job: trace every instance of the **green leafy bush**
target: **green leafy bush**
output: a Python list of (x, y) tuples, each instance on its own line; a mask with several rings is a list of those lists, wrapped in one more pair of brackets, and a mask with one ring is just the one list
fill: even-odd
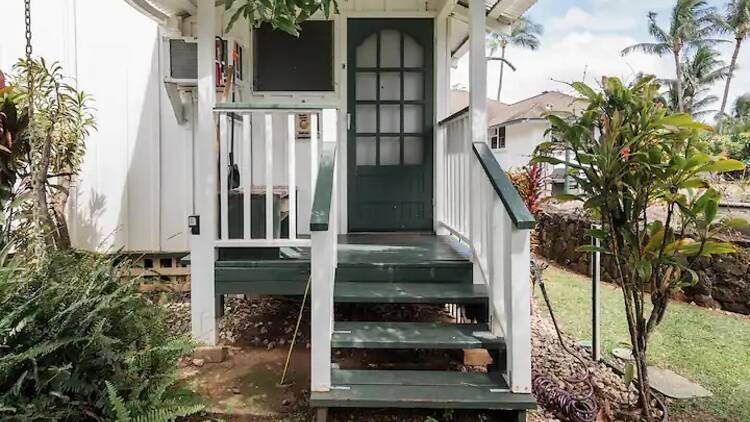
[(187, 338), (172, 335), (162, 322), (162, 309), (140, 295), (134, 282), (123, 282), (121, 276), (123, 268), (108, 259), (88, 254), (51, 251), (42, 258), (23, 256), (4, 261), (0, 268), (0, 420), (120, 420), (126, 415), (134, 420), (170, 420), (177, 416), (200, 411), (196, 398), (177, 384), (177, 360), (191, 352), (192, 344)]
[[(647, 354), (650, 337), (665, 316), (672, 291), (697, 281), (696, 263), (699, 258), (735, 252), (734, 246), (718, 239), (720, 232), (745, 225), (744, 221), (718, 215), (720, 193), (712, 187), (712, 174), (744, 170), (745, 166), (740, 161), (708, 155), (701, 136), (712, 128), (693, 120), (688, 114), (672, 114), (655, 100), (661, 86), (653, 77), (645, 77), (626, 87), (618, 78), (604, 78), (599, 91), (581, 82), (571, 84), (588, 105), (581, 115), (567, 120), (551, 114), (547, 116), (553, 141), (540, 144), (533, 162), (566, 165), (579, 188), (578, 194), (563, 198), (581, 201), (583, 209), (600, 219), (602, 229), (590, 230), (590, 236), (601, 240), (602, 247), (581, 246), (579, 252), (602, 252), (615, 262), (614, 282), (622, 289), (632, 351), (637, 369), (637, 379), (633, 378), (632, 368), (625, 373), (627, 382), (634, 381), (639, 393), (642, 420), (653, 420), (650, 385), (648, 375)], [(558, 158), (563, 151), (572, 151), (573, 159), (567, 162)]]
[(747, 166), (750, 166), (750, 132), (741, 132), (723, 135), (717, 135), (711, 138), (709, 142), (711, 152), (715, 154), (721, 154), (733, 159), (741, 161)]

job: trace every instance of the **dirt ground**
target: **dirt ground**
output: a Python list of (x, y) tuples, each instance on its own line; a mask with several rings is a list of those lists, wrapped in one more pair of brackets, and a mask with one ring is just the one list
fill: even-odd
[[(300, 306), (299, 300), (261, 298), (252, 300), (230, 299), (226, 305), (227, 313), (221, 325), (221, 337), (229, 349), (229, 358), (223, 363), (204, 363), (197, 367), (190, 359), (184, 361), (183, 376), (184, 380), (209, 402), (208, 414), (194, 420), (266, 422), (277, 421), (310, 421), (314, 417), (309, 407), (310, 353), (308, 340), (309, 328), (302, 329), (293, 352), (285, 385), (281, 386), (280, 381)], [(482, 368), (465, 366), (462, 351), (353, 351), (337, 353), (337, 360), (343, 368), (422, 369), (483, 370)], [(487, 412), (442, 410), (436, 411), (408, 409), (331, 409), (328, 420), (332, 422), (450, 422), (503, 421), (508, 420), (508, 415), (498, 412)], [(389, 316), (396, 320), (404, 318), (422, 321), (448, 320), (447, 314), (441, 307), (429, 306), (418, 307), (385, 305), (381, 308), (368, 311)], [(189, 304), (171, 304), (173, 326), (186, 330), (182, 315), (189, 317)], [(351, 319), (365, 318), (366, 312), (355, 307), (341, 310)], [(309, 327), (309, 309), (305, 310), (301, 326)], [(529, 421), (542, 422), (550, 419), (530, 415)], [(386, 362), (400, 362), (395, 366)]]

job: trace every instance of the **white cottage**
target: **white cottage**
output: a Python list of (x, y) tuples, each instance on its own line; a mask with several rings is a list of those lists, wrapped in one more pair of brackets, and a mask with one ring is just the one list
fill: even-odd
[[(124, 146), (114, 141), (89, 158), (78, 191), (87, 197), (72, 205), (74, 214), (86, 210), (89, 225), (100, 225), (94, 210), (101, 207), (111, 219), (110, 204), (97, 202), (97, 183), (125, 184), (117, 209), (146, 229), (144, 241), (125, 226), (128, 250), (161, 250), (173, 235), (190, 245), (193, 336), (214, 344), (224, 294), (302, 294), (309, 285), (312, 299), (311, 404), (324, 416), (328, 407), (410, 407), (504, 409), (525, 420), (525, 410), (536, 406), (531, 391), (529, 235), (534, 222), (488, 146), (485, 34), (488, 29), (504, 31), (535, 2), (530, 0), (338, 0), (340, 12), (327, 19), (319, 15), (304, 23), (299, 39), (263, 26), (253, 29), (240, 20), (227, 34), (223, 4), (214, 0), (126, 0), (154, 22), (142, 37), (154, 45), (149, 54), (122, 55), (136, 48), (123, 41), (119, 52), (102, 46), (110, 37), (105, 24), (125, 31), (113, 37), (127, 40), (126, 20), (137, 21), (129, 12), (104, 11), (104, 2), (67, 0), (76, 12), (98, 7), (105, 18), (82, 41), (88, 66), (78, 65), (78, 75), (109, 65), (119, 84), (104, 101), (126, 103), (117, 115), (99, 119), (103, 131), (128, 131)], [(486, 348), (495, 361), (487, 375), (449, 371), (347, 370), (338, 367), (333, 349), (465, 349)], [(428, 303), (457, 305), (460, 324), (431, 324), (408, 321), (335, 321), (334, 307), (342, 303)], [(470, 107), (457, 113), (449, 112), (449, 72), (453, 59), (470, 53)], [(133, 56), (151, 66), (145, 73), (128, 73)], [(127, 184), (142, 180), (160, 183), (144, 193)], [(135, 159), (139, 147), (158, 154), (145, 164)], [(80, 64), (78, 43), (62, 49)], [(107, 230), (90, 231), (89, 247)], [(77, 41), (76, 30), (67, 31)]]
[[(491, 99), (487, 99), (488, 135), (489, 145), (501, 167), (506, 170), (515, 169), (527, 166), (537, 146), (549, 138), (547, 131), (550, 127), (549, 123), (545, 117), (548, 112), (561, 117), (567, 118), (581, 111), (584, 103), (580, 99), (558, 91), (545, 91), (537, 95), (509, 104), (499, 102)], [(465, 91), (453, 90), (450, 97), (451, 110), (459, 111), (467, 107), (469, 102), (469, 93)]]

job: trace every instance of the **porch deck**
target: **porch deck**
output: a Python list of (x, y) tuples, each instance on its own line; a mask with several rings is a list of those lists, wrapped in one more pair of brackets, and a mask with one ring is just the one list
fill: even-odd
[[(382, 290), (377, 286), (362, 286), (356, 289), (349, 283), (363, 281), (389, 283), (398, 281), (402, 283), (429, 281), (456, 281), (471, 282), (470, 250), (464, 245), (449, 236), (415, 233), (370, 233), (339, 235), (337, 281), (344, 288), (335, 291), (351, 301), (353, 296), (367, 296), (365, 291)], [(310, 273), (310, 248), (284, 247), (280, 248), (220, 248), (215, 265), (216, 294), (245, 294), (302, 295)], [(403, 289), (393, 290), (391, 296), (416, 295), (426, 297), (430, 295), (429, 288), (405, 285)], [(468, 299), (471, 295), (471, 290), (466, 291), (456, 290), (454, 294)], [(437, 273), (433, 268), (442, 268)]]

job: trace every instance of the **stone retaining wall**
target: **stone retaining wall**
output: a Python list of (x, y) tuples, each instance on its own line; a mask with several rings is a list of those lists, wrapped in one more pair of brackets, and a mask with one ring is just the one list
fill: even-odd
[[(682, 289), (686, 299), (702, 306), (722, 309), (743, 314), (750, 314), (750, 249), (737, 245), (738, 253), (719, 256), (699, 261), (697, 270), (700, 280), (697, 285)], [(580, 215), (571, 212), (553, 211), (546, 210), (538, 215), (537, 231), (538, 241), (537, 254), (579, 273), (590, 274), (590, 254), (574, 251), (580, 245), (590, 243), (585, 233), (590, 229), (591, 221)], [(605, 255), (602, 260), (602, 277), (603, 281), (612, 280), (615, 267)]]

